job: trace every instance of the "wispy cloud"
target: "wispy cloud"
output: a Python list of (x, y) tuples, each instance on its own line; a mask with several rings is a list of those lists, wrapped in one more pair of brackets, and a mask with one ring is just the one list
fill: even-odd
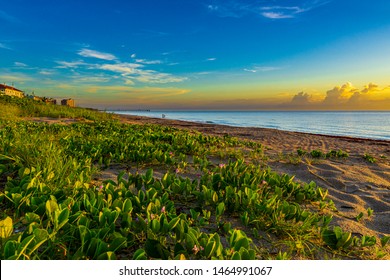
[(206, 61), (214, 61), (218, 59), (213, 57), (211, 58), (207, 58)]
[(270, 66), (257, 66), (249, 68), (245, 68), (242, 70), (249, 72), (255, 73), (260, 72), (267, 72), (274, 71), (282, 69), (282, 67)]
[(302, 8), (303, 7), (293, 6), (268, 6), (266, 7), (261, 7), (260, 10), (260, 14), (264, 17), (271, 19), (282, 19), (293, 18), (297, 15), (301, 13), (305, 12), (311, 9), (312, 9), (312, 7)]
[[(208, 11), (217, 15), (221, 17), (234, 17), (238, 18), (246, 15), (255, 14), (259, 15), (265, 18), (276, 20), (279, 19), (289, 19), (294, 18), (301, 14), (328, 3), (330, 1), (320, 0), (310, 0), (304, 1), (299, 5), (290, 6), (284, 5), (284, 2), (277, 0), (273, 1), (273, 5), (263, 5), (265, 1), (253, 3), (253, 1), (245, 1), (229, 0), (227, 1), (214, 1), (213, 4), (207, 5)], [(279, 2), (282, 5), (278, 5)]]
[(136, 63), (151, 65), (154, 64), (160, 64), (164, 63), (160, 60), (153, 60), (139, 59), (134, 60), (136, 61)]
[(161, 83), (159, 84), (168, 83), (173, 83), (182, 82), (188, 78), (175, 76), (171, 74), (167, 73), (163, 73), (153, 70), (143, 69), (143, 65), (134, 63), (118, 63), (116, 64), (110, 64), (98, 65), (96, 66), (98, 69), (110, 71), (118, 73), (125, 77), (127, 82), (135, 80), (142, 83)]
[(28, 65), (24, 63), (20, 62), (14, 62), (14, 66), (22, 68), (29, 66)]
[(81, 66), (87, 65), (88, 64), (81, 60), (77, 60), (79, 61), (66, 62), (68, 61), (56, 61), (57, 65), (58, 64), (60, 65), (55, 68), (77, 68)]
[[(57, 69), (67, 69), (73, 73), (73, 75), (80, 75), (78, 76), (72, 76), (74, 81), (80, 80), (80, 76), (90, 76), (95, 77), (100, 74), (104, 75), (104, 79), (96, 79), (96, 81), (105, 81), (109, 78), (111, 80), (116, 80), (121, 79), (125, 85), (157, 84), (161, 84), (176, 83), (184, 81), (188, 79), (187, 77), (178, 76), (168, 73), (166, 73), (152, 69), (148, 69), (154, 65), (163, 64), (163, 61), (146, 59), (142, 58), (136, 59), (136, 54), (132, 54), (129, 59), (134, 62), (124, 62), (119, 59), (113, 54), (95, 51), (90, 49), (84, 48), (76, 53), (86, 58), (84, 62), (84, 60), (68, 61), (55, 61), (58, 64)], [(90, 62), (87, 58), (97, 58), (106, 61), (102, 62), (96, 61)], [(111, 74), (116, 72), (116, 75)]]
[(89, 49), (81, 49), (78, 53), (80, 56), (92, 58), (96, 58), (104, 60), (108, 60), (111, 61), (117, 59), (116, 56), (112, 55), (113, 54), (101, 52)]
[(47, 69), (43, 69), (38, 72), (38, 73), (45, 76), (50, 76), (55, 74), (56, 73), (52, 70)]
[(2, 82), (13, 83), (20, 83), (22, 84), (29, 81), (31, 81), (34, 79), (30, 76), (22, 73), (0, 73), (0, 79)]
[(96, 68), (104, 70), (106, 70), (122, 74), (123, 75), (135, 74), (137, 68), (142, 67), (142, 65), (141, 64), (129, 63), (119, 63), (115, 64), (110, 64), (96, 65)]
[(11, 48), (7, 45), (3, 43), (0, 43), (0, 49), (4, 49), (11, 50)]

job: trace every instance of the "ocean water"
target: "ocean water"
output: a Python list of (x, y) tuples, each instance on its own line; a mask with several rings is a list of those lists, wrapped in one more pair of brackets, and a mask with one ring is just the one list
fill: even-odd
[(242, 127), (257, 127), (272, 128), (281, 130), (321, 134), (375, 139), (390, 140), (390, 111), (360, 111), (356, 112), (344, 111), (275, 111), (111, 111), (118, 114), (122, 114), (162, 118), (164, 113), (166, 119), (182, 120), (196, 122), (217, 124)]

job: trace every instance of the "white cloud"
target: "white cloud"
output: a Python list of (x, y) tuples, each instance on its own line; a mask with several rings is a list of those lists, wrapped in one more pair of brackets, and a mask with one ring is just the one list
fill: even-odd
[(141, 64), (129, 63), (119, 63), (117, 64), (108, 64), (98, 65), (97, 67), (98, 69), (107, 70), (114, 72), (119, 73), (123, 75), (131, 74), (135, 74), (136, 72), (136, 68), (142, 67), (142, 65)]
[(58, 64), (60, 65), (55, 68), (78, 68), (80, 66), (86, 65), (88, 64), (81, 60), (77, 61), (70, 62), (62, 61), (56, 61), (57, 65)]
[(205, 60), (210, 61), (214, 61), (218, 58), (208, 58)]
[(228, 0), (220, 1), (216, 0), (216, 2), (212, 5), (207, 5), (208, 11), (213, 13), (221, 17), (241, 17), (250, 14), (257, 14), (269, 19), (288, 19), (296, 17), (297, 15), (311, 10), (325, 4), (329, 2), (325, 0), (311, 0), (301, 1), (302, 3), (298, 6), (288, 6), (278, 5), (279, 0), (271, 1), (277, 5), (271, 6), (262, 6), (260, 1), (251, 1), (253, 2), (246, 1)]
[(242, 70), (249, 72), (255, 73), (260, 72), (267, 72), (279, 70), (281, 69), (281, 67), (269, 66), (254, 66), (256, 67), (249, 68), (245, 68)]
[(11, 48), (5, 44), (4, 43), (0, 43), (0, 48), (3, 49), (11, 50)]
[(152, 70), (143, 69), (144, 66), (142, 64), (130, 63), (118, 63), (116, 64), (105, 64), (96, 66), (97, 69), (105, 70), (114, 72), (119, 73), (124, 77), (125, 77), (127, 82), (128, 82), (130, 78), (131, 83), (134, 80), (144, 83), (173, 83), (182, 82), (188, 78), (182, 77), (178, 77), (167, 73), (163, 73)]
[(51, 71), (46, 70), (43, 70), (39, 71), (39, 74), (44, 75), (51, 75), (55, 74)]
[(262, 16), (267, 18), (274, 19), (280, 19), (293, 18), (294, 16), (290, 14), (291, 15), (280, 13), (282, 12), (265, 12), (261, 13)]
[(305, 12), (311, 9), (310, 7), (308, 8), (303, 8), (296, 6), (269, 6), (265, 7), (261, 7), (260, 10), (264, 12), (260, 14), (264, 17), (272, 19), (282, 19), (293, 18), (298, 14)]
[(24, 63), (20, 62), (16, 62), (13, 64), (17, 67), (27, 67), (28, 65)]
[(185, 80), (187, 80), (187, 78), (174, 76), (170, 74), (165, 73), (161, 73), (151, 70), (138, 70), (137, 72), (138, 76), (135, 77), (136, 80), (145, 83), (158, 83), (162, 84), (167, 83), (176, 83), (181, 82)]
[(104, 60), (109, 60), (109, 61), (117, 59), (115, 56), (109, 53), (105, 53), (89, 49), (83, 49), (79, 51), (78, 54), (84, 57), (89, 57), (96, 58)]
[(131, 53), (131, 58), (136, 58), (136, 54), (134, 52), (132, 55)]
[(160, 60), (153, 60), (139, 59), (134, 60), (138, 63), (145, 64), (150, 64), (148, 65), (155, 64), (162, 64), (162, 61)]

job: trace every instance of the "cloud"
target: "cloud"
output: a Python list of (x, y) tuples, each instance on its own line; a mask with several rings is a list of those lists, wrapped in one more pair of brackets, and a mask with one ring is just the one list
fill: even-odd
[(221, 17), (232, 17), (239, 18), (247, 15), (254, 14), (259, 15), (265, 18), (270, 19), (276, 20), (281, 19), (289, 19), (294, 18), (300, 14), (307, 12), (313, 9), (325, 4), (330, 1), (318, 0), (310, 0), (304, 1), (298, 6), (292, 6), (278, 5), (279, 2), (284, 3), (279, 0), (275, 0), (272, 2), (276, 5), (271, 6), (267, 6), (261, 3), (266, 1), (258, 2), (260, 1), (244, 1), (230, 0), (228, 1), (214, 1), (214, 4), (207, 5), (207, 10), (211, 13), (213, 13)]
[(119, 73), (126, 78), (126, 81), (130, 80), (133, 81), (135, 80), (144, 83), (174, 83), (181, 82), (187, 79), (186, 77), (180, 77), (172, 75), (167, 73), (163, 73), (153, 70), (142, 69), (145, 67), (141, 64), (133, 63), (119, 63), (115, 64), (107, 64), (95, 66), (99, 69), (111, 71), (114, 72)]
[(261, 13), (262, 16), (270, 19), (280, 19), (293, 18), (294, 16), (290, 14), (286, 14), (279, 12), (265, 12)]
[(11, 50), (11, 48), (5, 44), (4, 43), (0, 43), (0, 49), (4, 49)]
[(187, 78), (185, 77), (180, 77), (165, 73), (161, 73), (151, 70), (142, 70), (137, 72), (138, 76), (135, 77), (136, 80), (140, 82), (147, 83), (158, 83), (162, 84), (167, 83), (176, 83), (181, 82), (187, 80)]
[(56, 63), (60, 65), (55, 68), (78, 68), (80, 66), (84, 66), (88, 64), (81, 60), (77, 60), (79, 61), (68, 62), (64, 61), (56, 61)]
[(267, 6), (265, 7), (261, 7), (260, 10), (260, 14), (264, 17), (271, 19), (282, 19), (293, 18), (297, 15), (301, 13), (305, 12), (311, 9), (312, 8), (303, 8), (296, 6)]
[(77, 53), (81, 56), (86, 57), (96, 58), (104, 60), (108, 60), (110, 61), (118, 59), (113, 55), (109, 53), (105, 53), (89, 49), (82, 49)]
[(213, 58), (215, 57), (211, 58), (207, 58), (206, 61), (213, 61), (217, 60), (217, 58)]
[(281, 104), (282, 107), (287, 108), (295, 108), (317, 110), (356, 110), (385, 109), (390, 102), (390, 88), (386, 87), (382, 88), (375, 84), (371, 83), (364, 85), (362, 91), (352, 85), (352, 83), (348, 82), (340, 86), (336, 86), (329, 90), (319, 99), (314, 100), (313, 96), (307, 93), (300, 92), (293, 96), (289, 103)]
[(54, 75), (55, 74), (54, 71), (50, 70), (43, 70), (39, 71), (39, 74), (47, 76)]
[(132, 58), (136, 58), (136, 54), (135, 53), (131, 54), (130, 58), (131, 57)]
[(5, 74), (0, 73), (0, 80), (1, 82), (12, 83), (17, 82), (22, 84), (28, 81), (32, 81), (33, 79), (32, 77), (21, 73), (3, 73)]
[(247, 5), (244, 4), (239, 2), (233, 1), (223, 1), (225, 2), (221, 2), (214, 5), (207, 5), (207, 7), (208, 11), (215, 14), (220, 17), (228, 17), (239, 18), (248, 13), (248, 9)]
[(311, 97), (308, 93), (302, 92), (300, 92), (294, 96), (291, 102), (294, 105), (301, 105), (299, 106), (305, 105), (303, 106), (309, 105), (311, 104), (311, 100), (310, 102)]
[(337, 86), (332, 89), (327, 91), (325, 99), (323, 100), (323, 104), (330, 105), (338, 105), (346, 101), (353, 95), (357, 92), (358, 92), (358, 89), (354, 88), (350, 82), (347, 82), (347, 83), (341, 86)]
[(260, 72), (267, 72), (274, 71), (282, 69), (281, 67), (269, 66), (254, 66), (256, 67), (249, 68), (245, 68), (242, 70), (249, 72), (255, 73)]
[(160, 60), (153, 60), (139, 59), (134, 60), (138, 63), (150, 65), (155, 64), (162, 64), (162, 61)]
[(27, 67), (28, 65), (24, 63), (20, 62), (16, 62), (13, 64), (17, 67)]
[(97, 65), (96, 68), (104, 70), (106, 70), (122, 74), (123, 75), (134, 74), (136, 73), (136, 69), (142, 67), (142, 65), (141, 64), (129, 63), (118, 63), (116, 64), (109, 64)]
[[(152, 65), (161, 64), (164, 62), (160, 60), (139, 59), (135, 59), (136, 55), (134, 54), (130, 56), (134, 62), (123, 62), (117, 59), (115, 55), (107, 53), (99, 52), (84, 48), (76, 54), (86, 57), (92, 57), (110, 61), (87, 63), (82, 60), (72, 61), (55, 61), (59, 65), (55, 68), (68, 69), (74, 74), (73, 80), (80, 80), (80, 76), (92, 76), (96, 77), (102, 71), (106, 71), (104, 75), (108, 75), (107, 71), (110, 72), (117, 73), (117, 75), (110, 74), (110, 79), (122, 79), (125, 85), (133, 85), (136, 83), (145, 83), (158, 84), (177, 83), (187, 80), (187, 78), (166, 73), (151, 69), (147, 69)], [(97, 81), (101, 81), (99, 78)]]
[(368, 85), (364, 86), (364, 90), (363, 88), (362, 93), (366, 93), (367, 94), (375, 92), (380, 91), (380, 90), (379, 86), (373, 83), (369, 83)]

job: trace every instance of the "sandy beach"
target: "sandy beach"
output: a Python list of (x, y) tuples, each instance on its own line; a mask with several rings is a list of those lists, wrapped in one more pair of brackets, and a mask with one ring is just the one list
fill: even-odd
[[(296, 180), (308, 183), (313, 180), (319, 186), (329, 190), (329, 196), (334, 202), (339, 212), (332, 213), (336, 224), (358, 235), (370, 235), (381, 236), (390, 234), (390, 141), (374, 140), (291, 132), (262, 128), (244, 127), (233, 127), (220, 125), (196, 123), (181, 121), (133, 116), (127, 116), (119, 115), (122, 122), (134, 124), (156, 124), (170, 126), (181, 129), (195, 130), (207, 134), (223, 136), (227, 134), (231, 136), (260, 142), (265, 148), (265, 154), (268, 158), (267, 163), (274, 171), (295, 176)], [(323, 159), (317, 159), (303, 158), (300, 162), (296, 161), (298, 148), (306, 151), (319, 150), (326, 152), (341, 149), (350, 155), (344, 159), (333, 158)], [(362, 157), (367, 153), (375, 158), (375, 162), (371, 163)], [(356, 216), (364, 212), (364, 218), (357, 223)], [(374, 209), (374, 214), (368, 218), (367, 212), (368, 208)]]

